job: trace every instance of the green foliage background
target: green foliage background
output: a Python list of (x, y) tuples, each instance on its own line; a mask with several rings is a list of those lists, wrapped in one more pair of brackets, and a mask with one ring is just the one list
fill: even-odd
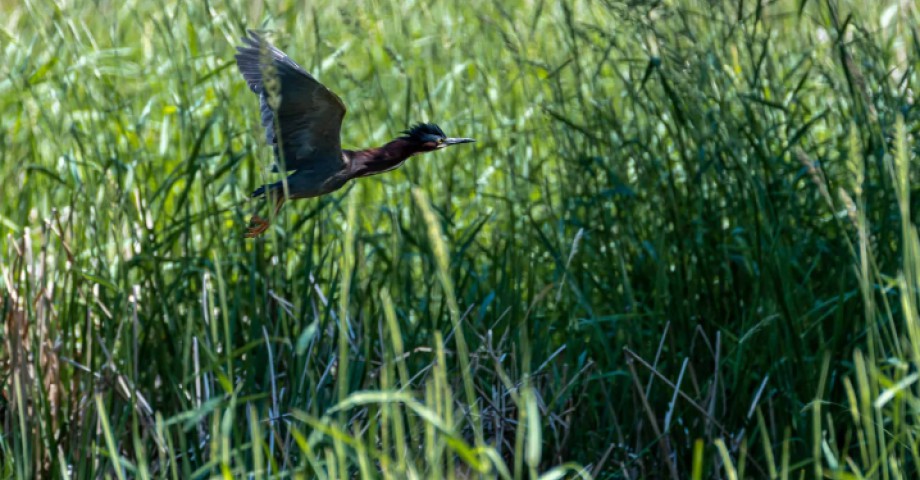
[[(235, 2), (29, 1), (0, 4), (0, 312), (4, 321), (0, 403), (2, 475), (204, 478), (216, 475), (440, 477), (593, 475), (599, 478), (775, 477), (909, 478), (918, 467), (916, 280), (920, 271), (911, 196), (917, 158), (918, 9), (912, 2), (814, 0), (625, 2), (609, 0)], [(435, 121), (450, 135), (474, 137), (478, 143), (412, 159), (397, 172), (362, 180), (327, 198), (289, 203), (265, 239), (245, 240), (241, 233), (257, 205), (246, 200), (249, 191), (272, 179), (256, 101), (236, 71), (232, 53), (246, 28), (270, 28), (275, 43), (342, 97), (349, 109), (342, 132), (346, 149), (381, 144), (414, 122)]]

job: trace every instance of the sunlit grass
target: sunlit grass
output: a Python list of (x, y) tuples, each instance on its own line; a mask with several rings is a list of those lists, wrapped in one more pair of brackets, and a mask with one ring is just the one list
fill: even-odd
[[(617, 3), (606, 0), (430, 2), (109, 2), (33, 0), (0, 4), (0, 236), (0, 317), (3, 321), (0, 373), (0, 477), (223, 478), (471, 478), (911, 478), (917, 475), (920, 250), (911, 177), (916, 175), (918, 10), (907, 2), (829, 1)], [(259, 206), (247, 194), (272, 176), (256, 100), (235, 70), (233, 48), (246, 28), (269, 28), (275, 43), (341, 96), (349, 109), (342, 132), (346, 149), (381, 144), (416, 121), (435, 121), (450, 135), (477, 138), (476, 144), (412, 159), (398, 171), (360, 181), (323, 199), (290, 202), (261, 240), (243, 239), (246, 221)]]

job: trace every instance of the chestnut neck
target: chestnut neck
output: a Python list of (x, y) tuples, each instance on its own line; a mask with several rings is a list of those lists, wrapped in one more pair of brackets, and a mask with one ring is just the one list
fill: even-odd
[(343, 149), (343, 153), (348, 160), (350, 177), (354, 178), (379, 174), (397, 168), (409, 157), (421, 151), (417, 143), (409, 141), (404, 138), (397, 138), (382, 146), (356, 151)]

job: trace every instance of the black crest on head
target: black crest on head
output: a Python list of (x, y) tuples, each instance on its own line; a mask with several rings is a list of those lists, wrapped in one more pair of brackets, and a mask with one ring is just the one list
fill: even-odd
[(446, 137), (443, 131), (436, 124), (430, 123), (419, 123), (404, 131), (404, 138), (405, 138), (421, 142), (431, 141), (437, 138), (442, 138)]

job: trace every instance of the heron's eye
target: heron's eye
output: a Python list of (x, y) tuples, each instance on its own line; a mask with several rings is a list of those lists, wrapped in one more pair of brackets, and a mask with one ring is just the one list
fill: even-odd
[(438, 138), (437, 141), (438, 144), (443, 144), (445, 142), (445, 138)]

